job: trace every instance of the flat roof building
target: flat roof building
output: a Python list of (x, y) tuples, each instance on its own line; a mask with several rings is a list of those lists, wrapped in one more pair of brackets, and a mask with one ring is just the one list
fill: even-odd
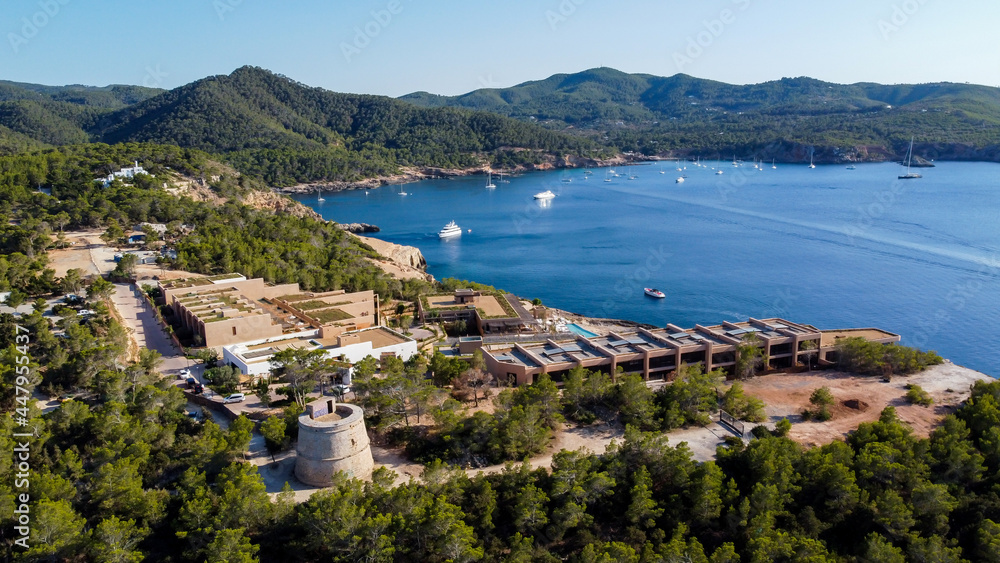
[[(348, 332), (332, 337), (320, 337), (317, 330), (264, 341), (223, 346), (223, 363), (238, 368), (243, 375), (257, 377), (269, 374), (275, 367), (270, 360), (276, 353), (288, 349), (323, 350), (327, 357), (340, 360), (346, 363), (353, 364), (370, 355), (378, 360), (392, 355), (406, 361), (418, 353), (417, 341), (390, 329), (380, 326), (356, 331)], [(350, 376), (351, 368), (347, 368), (339, 383), (350, 384)]]
[(565, 334), (541, 336), (547, 339), (534, 343), (516, 342), (483, 346), (483, 357), (490, 372), (501, 380), (519, 384), (531, 383), (542, 373), (548, 373), (556, 381), (560, 381), (569, 370), (579, 366), (613, 375), (620, 367), (625, 374), (640, 374), (646, 381), (669, 380), (683, 366), (702, 364), (707, 370), (722, 369), (731, 374), (735, 371), (738, 348), (747, 334), (758, 336), (758, 345), (768, 357), (770, 366), (776, 369), (788, 369), (800, 363), (824, 362), (828, 353), (835, 349), (837, 339), (848, 336), (862, 336), (869, 340), (882, 343), (894, 343), (900, 340), (899, 335), (876, 329), (852, 329), (837, 331), (821, 331), (810, 325), (799, 324), (777, 318), (761, 320), (751, 318), (744, 322), (705, 326), (697, 325), (692, 329), (684, 329), (670, 323), (663, 329), (649, 330), (642, 328), (592, 337)]
[(534, 333), (538, 325), (533, 315), (524, 308), (517, 297), (511, 294), (493, 293), (470, 289), (457, 289), (451, 294), (423, 295), (417, 302), (417, 317), (421, 323), (429, 322), (454, 322), (463, 320), (476, 330), (480, 335)]
[(160, 285), (164, 302), (171, 307), (180, 320), (180, 324), (201, 338), (201, 345), (213, 347), (274, 338), (309, 330), (318, 330), (321, 337), (325, 338), (378, 325), (378, 296), (372, 291), (348, 293), (342, 290), (318, 293), (300, 291), (298, 284), (269, 284), (259, 278), (249, 280), (238, 274), (226, 274), (219, 276), (162, 281)]

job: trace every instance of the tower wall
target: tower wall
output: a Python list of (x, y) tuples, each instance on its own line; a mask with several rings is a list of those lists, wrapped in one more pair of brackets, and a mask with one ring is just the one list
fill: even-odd
[[(364, 421), (362, 409), (354, 405), (330, 403), (336, 416), (331, 417), (328, 413), (313, 419), (309, 412), (325, 412), (330, 409), (324, 405), (309, 410), (298, 419), (299, 431), (295, 475), (301, 482), (315, 486), (330, 486), (335, 472), (342, 471), (351, 477), (365, 479), (371, 476), (374, 465)], [(323, 399), (319, 403), (328, 403)]]

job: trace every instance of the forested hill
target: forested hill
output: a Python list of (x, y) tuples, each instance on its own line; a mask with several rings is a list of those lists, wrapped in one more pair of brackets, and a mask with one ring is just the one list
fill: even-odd
[(937, 158), (1000, 160), (1000, 88), (948, 83), (912, 85), (834, 84), (808, 78), (791, 78), (751, 85), (733, 85), (679, 74), (669, 77), (625, 73), (606, 67), (570, 74), (561, 74), (503, 89), (481, 89), (460, 96), (448, 97), (419, 92), (401, 98), (424, 107), (461, 107), (494, 112), (527, 121), (536, 121), (556, 130), (569, 128), (608, 137), (607, 141), (621, 149), (653, 153), (675, 150), (698, 152), (707, 157), (734, 152), (779, 158), (801, 158), (806, 150), (816, 149), (818, 156), (833, 160), (857, 155), (870, 160), (899, 157), (913, 135), (917, 139), (917, 154)]
[(12, 153), (48, 145), (62, 145), (87, 142), (91, 136), (87, 131), (101, 116), (147, 99), (164, 91), (159, 89), (125, 85), (98, 87), (74, 85), (70, 86), (48, 86), (4, 81), (0, 81), (0, 153)]
[[(22, 105), (5, 112), (0, 107), (0, 125), (15, 134), (0, 135), (9, 151), (33, 142), (54, 145), (92, 141), (117, 142), (151, 142), (199, 149), (219, 155), (242, 171), (262, 178), (275, 185), (318, 180), (355, 180), (398, 172), (399, 166), (472, 167), (488, 162), (501, 166), (535, 163), (567, 154), (590, 155), (599, 147), (595, 142), (490, 113), (448, 108), (426, 109), (383, 96), (342, 94), (307, 86), (259, 68), (243, 67), (226, 76), (212, 76), (109, 112), (81, 104), (35, 100), (11, 102)], [(33, 92), (13, 85), (10, 90)]]

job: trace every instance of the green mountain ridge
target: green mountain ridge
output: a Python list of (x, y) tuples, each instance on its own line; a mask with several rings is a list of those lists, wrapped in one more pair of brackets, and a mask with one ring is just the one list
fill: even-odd
[(913, 135), (917, 140), (917, 153), (932, 158), (999, 160), (1000, 152), (1000, 88), (950, 83), (887, 85), (868, 83), (840, 85), (809, 78), (788, 78), (759, 84), (735, 85), (680, 74), (669, 77), (624, 73), (610, 68), (596, 68), (573, 74), (560, 74), (502, 89), (482, 89), (457, 96), (438, 96), (421, 91), (400, 98), (424, 107), (463, 107), (485, 110), (519, 119), (544, 123), (548, 128), (595, 136), (619, 148), (653, 154), (736, 153), (787, 159), (809, 158), (806, 149), (830, 160), (874, 160), (899, 157)]
[(0, 100), (0, 125), (45, 144), (58, 145), (89, 142), (150, 142), (199, 149), (221, 156), (240, 170), (279, 186), (302, 182), (336, 180), (349, 181), (397, 173), (402, 166), (457, 168), (477, 167), (486, 162), (501, 166), (534, 165), (569, 155), (592, 154), (601, 148), (591, 140), (562, 134), (494, 114), (453, 108), (423, 108), (384, 96), (342, 94), (307, 86), (260, 68), (243, 67), (228, 75), (212, 76), (111, 111), (30, 96), (38, 92), (22, 87), (3, 85), (9, 93)]
[(756, 157), (787, 162), (815, 160), (819, 162), (899, 160), (913, 135), (916, 139), (915, 155), (926, 159), (1000, 161), (1000, 88), (950, 83), (908, 85), (834, 84), (808, 78), (791, 78), (751, 85), (734, 85), (681, 74), (665, 77), (598, 68), (497, 89), (481, 89), (453, 98), (420, 92), (397, 99), (381, 96), (337, 93), (303, 84), (263, 69), (247, 66), (226, 75), (211, 76), (169, 91), (135, 86), (49, 86), (0, 81), (0, 152), (8, 154), (32, 149), (86, 143), (153, 142), (203, 150), (272, 185), (285, 186), (303, 182), (354, 181), (397, 174), (404, 168), (552, 167), (623, 152), (670, 157)]

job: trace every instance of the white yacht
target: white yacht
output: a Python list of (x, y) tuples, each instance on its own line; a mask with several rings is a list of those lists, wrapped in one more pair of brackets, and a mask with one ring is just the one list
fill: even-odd
[(438, 234), (439, 238), (443, 239), (448, 238), (455, 236), (460, 236), (462, 232), (461, 228), (457, 225), (455, 221), (450, 221), (445, 227), (440, 230)]
[(675, 181), (675, 183), (682, 183), (685, 181), (685, 177), (683, 176), (679, 176)]
[(546, 200), (552, 199), (556, 196), (551, 190), (547, 190), (543, 192), (537, 193), (532, 197), (537, 200)]

